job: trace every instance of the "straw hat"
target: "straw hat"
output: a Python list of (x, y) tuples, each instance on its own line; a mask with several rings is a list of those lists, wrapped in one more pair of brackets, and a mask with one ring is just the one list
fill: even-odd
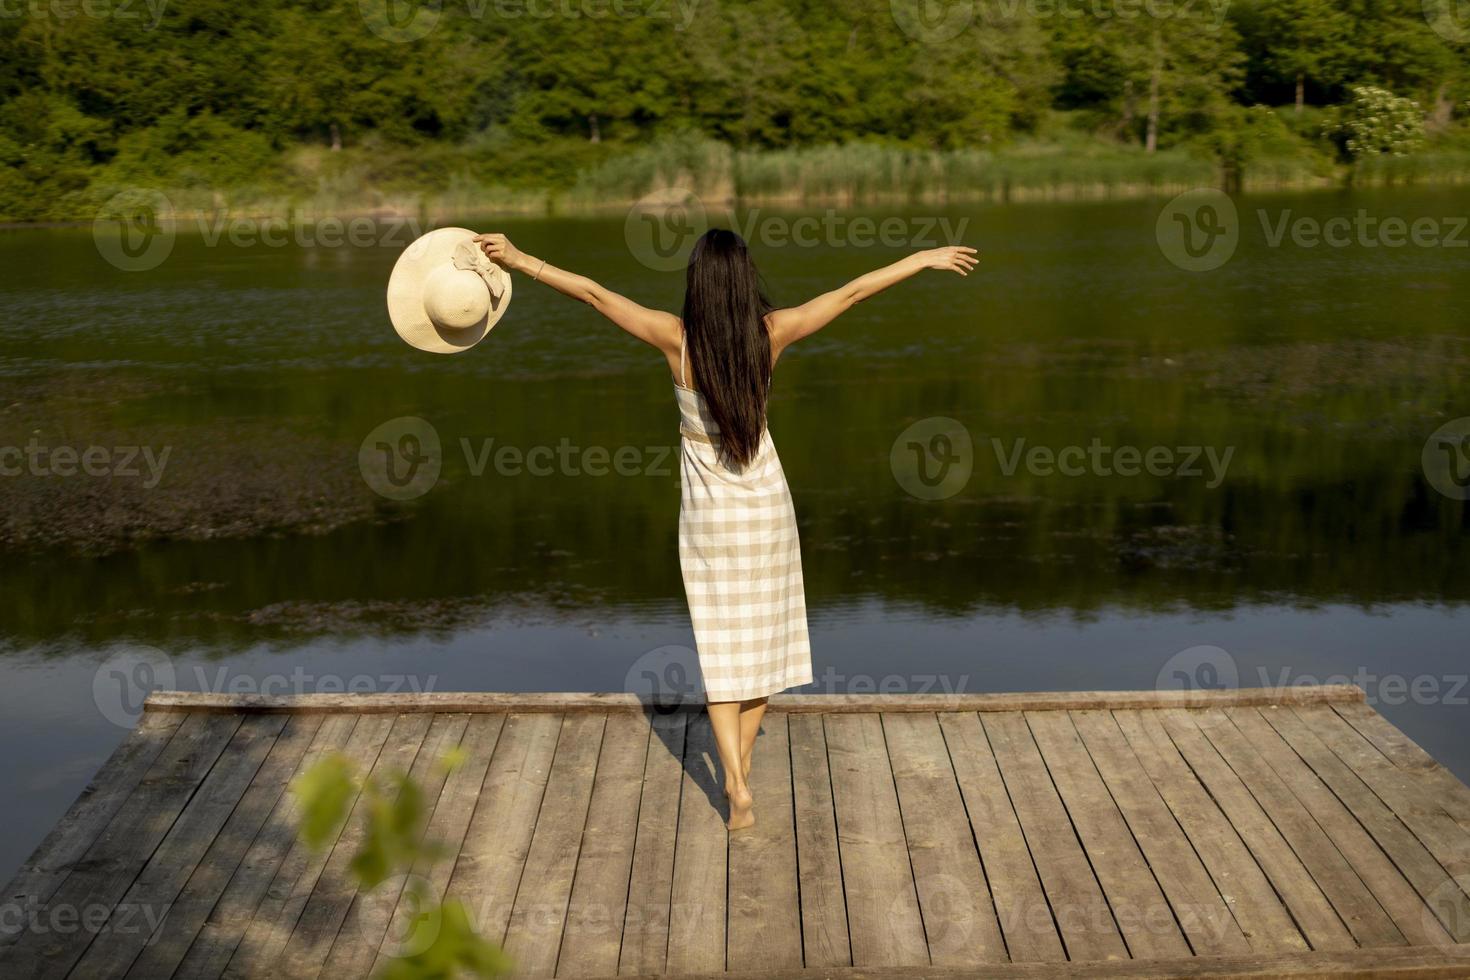
[(459, 353), (478, 343), (500, 319), (511, 301), (510, 273), (489, 259), (473, 240), (476, 232), (454, 227), (433, 230), (414, 241), (396, 261), (387, 289), (387, 308), (394, 327), (402, 339), (418, 349), (436, 353)]

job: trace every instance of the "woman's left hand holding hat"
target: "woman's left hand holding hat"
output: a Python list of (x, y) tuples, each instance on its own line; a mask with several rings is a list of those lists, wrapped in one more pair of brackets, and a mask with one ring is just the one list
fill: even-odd
[(524, 264), (527, 256), (512, 244), (506, 235), (492, 232), (476, 235), (474, 239), (486, 256), (505, 268), (514, 271), (524, 271)]

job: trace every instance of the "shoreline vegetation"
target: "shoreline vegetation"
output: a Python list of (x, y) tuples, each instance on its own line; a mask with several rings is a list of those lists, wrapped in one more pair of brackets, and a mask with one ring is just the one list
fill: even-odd
[(1344, 164), (1300, 140), (1234, 169), (1184, 147), (1147, 153), (1142, 148), (1092, 139), (1029, 141), (995, 149), (928, 150), (860, 143), (777, 150), (740, 151), (718, 141), (683, 135), (622, 152), (581, 171), (565, 186), (518, 187), (481, 181), (470, 174), (468, 151), (439, 153), (430, 163), (435, 175), (394, 174), (394, 169), (415, 169), (381, 148), (332, 152), (305, 147), (284, 155), (273, 182), (221, 187), (184, 183), (177, 186), (120, 185), (101, 181), (48, 220), (3, 222), (7, 228), (86, 223), (137, 200), (150, 200), (154, 218), (183, 219), (222, 215), (304, 221), (367, 216), (433, 219), (491, 212), (518, 216), (585, 215), (679, 203), (692, 195), (708, 210), (748, 206), (807, 207), (859, 207), (1118, 200), (1167, 196), (1202, 187), (1250, 192), (1470, 183), (1470, 144), (1448, 139), (1408, 155), (1379, 155)]
[(1001, 0), (918, 6), (911, 0), (710, 0), (696, 4), (388, 4), (372, 0), (180, 0), (139, 17), (102, 7), (32, 4), (25, 15), (0, 19), (0, 224), (87, 221), (119, 216), (171, 215), (329, 217), (366, 215), (573, 214), (623, 208), (680, 190), (705, 205), (891, 206), (1141, 197), (1204, 187), (1235, 191), (1470, 182), (1470, 32), (1439, 0), (1239, 0), (1229, 4), (1107, 0), (1079, 5)]

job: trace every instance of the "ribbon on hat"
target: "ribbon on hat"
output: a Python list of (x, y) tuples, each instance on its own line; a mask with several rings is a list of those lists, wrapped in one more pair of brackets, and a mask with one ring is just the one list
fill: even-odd
[(475, 272), (485, 283), (496, 306), (500, 303), (505, 291), (500, 278), (503, 273), (473, 241), (463, 241), (456, 246), (452, 258), (453, 265), (456, 269)]

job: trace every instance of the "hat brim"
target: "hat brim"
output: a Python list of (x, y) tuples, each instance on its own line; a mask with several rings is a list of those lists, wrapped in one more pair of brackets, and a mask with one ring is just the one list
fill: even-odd
[(494, 273), (503, 287), (498, 300), (492, 294), (489, 313), (478, 323), (463, 329), (451, 330), (441, 329), (429, 318), (424, 301), (424, 288), (430, 273), (452, 261), (455, 248), (463, 242), (473, 239), (476, 233), (464, 228), (451, 227), (432, 230), (411, 243), (395, 263), (387, 288), (387, 307), (394, 329), (403, 340), (418, 349), (433, 353), (450, 354), (463, 352), (481, 341), (502, 317), (509, 304), (512, 288), (510, 275), (500, 266), (492, 263)]

